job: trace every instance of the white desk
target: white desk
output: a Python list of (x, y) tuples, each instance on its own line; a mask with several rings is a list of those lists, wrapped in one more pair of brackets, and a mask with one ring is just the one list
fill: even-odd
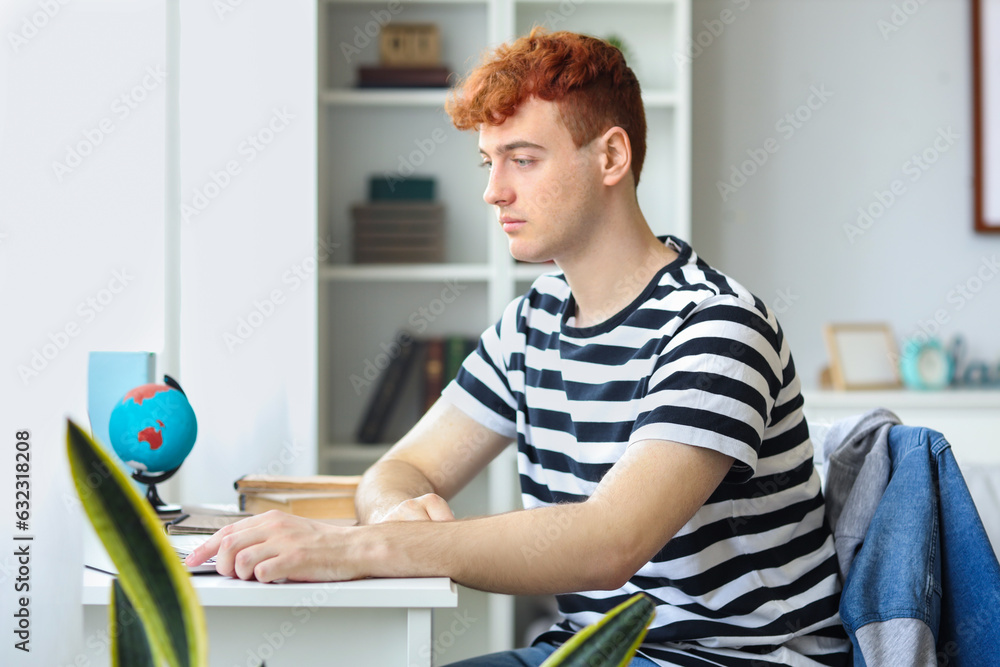
[[(397, 579), (375, 579), (336, 583), (304, 583), (266, 584), (242, 581), (216, 575), (193, 575), (194, 586), (206, 613), (211, 667), (257, 667), (265, 659), (268, 667), (289, 667), (377, 665), (381, 667), (430, 667), (433, 650), (431, 609), (457, 606), (457, 586), (447, 578)], [(112, 576), (85, 568), (83, 578), (84, 634), (89, 665), (109, 665), (108, 608)]]

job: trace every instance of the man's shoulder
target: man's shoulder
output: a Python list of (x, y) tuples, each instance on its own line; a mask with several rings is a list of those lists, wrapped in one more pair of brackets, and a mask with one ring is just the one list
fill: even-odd
[[(713, 331), (724, 337), (732, 336), (735, 332), (753, 330), (760, 334), (777, 350), (781, 348), (783, 335), (775, 311), (742, 284), (727, 274), (711, 266), (694, 255), (689, 262), (664, 273), (645, 307), (655, 307), (673, 315), (672, 319), (663, 318), (668, 333), (675, 334), (697, 322), (700, 332)], [(734, 329), (733, 324), (740, 325)]]
[(682, 265), (666, 271), (661, 275), (658, 283), (650, 295), (649, 303), (678, 312), (692, 313), (714, 306), (736, 306), (756, 311), (763, 319), (770, 319), (771, 314), (765, 303), (732, 277), (697, 258)]

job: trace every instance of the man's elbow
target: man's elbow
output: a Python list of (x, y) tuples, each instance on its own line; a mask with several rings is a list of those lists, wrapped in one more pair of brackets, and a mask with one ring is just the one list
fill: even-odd
[(594, 559), (591, 574), (593, 584), (590, 590), (615, 590), (624, 586), (648, 560), (639, 550), (620, 543), (611, 543), (606, 548), (603, 557)]

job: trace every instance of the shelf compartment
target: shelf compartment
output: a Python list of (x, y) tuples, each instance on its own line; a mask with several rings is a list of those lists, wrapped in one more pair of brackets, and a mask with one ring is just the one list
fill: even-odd
[(458, 264), (485, 263), (488, 257), (487, 238), (489, 210), (481, 198), (489, 175), (477, 166), (480, 160), (475, 133), (457, 131), (443, 112), (429, 107), (402, 110), (386, 106), (368, 107), (325, 107), (321, 112), (326, 129), (320, 148), (322, 155), (321, 183), (324, 217), (320, 223), (324, 233), (340, 245), (330, 259), (335, 264), (350, 264), (352, 239), (351, 206), (369, 200), (369, 178), (383, 178), (392, 183), (410, 177), (435, 177), (436, 200), (444, 204), (445, 261)]
[[(399, 23), (431, 23), (439, 26), (441, 37), (441, 63), (455, 72), (464, 72), (480, 53), (487, 40), (487, 2), (414, 2), (410, 0), (400, 4), (399, 12), (391, 13), (385, 2), (326, 2), (320, 19), (325, 21), (325, 48), (321, 53), (321, 89), (352, 89), (357, 79), (357, 67), (363, 65), (375, 65), (379, 63), (379, 42), (383, 25)], [(380, 11), (390, 15), (387, 20), (379, 21)]]
[[(354, 442), (358, 428), (398, 347), (401, 331), (416, 339), (453, 336), (478, 337), (487, 326), (487, 282), (450, 277), (437, 280), (413, 281), (339, 282), (320, 290), (323, 337), (319, 343), (327, 347), (320, 370), (325, 391), (319, 409), (326, 417), (326, 433), (320, 433), (321, 440), (340, 443)], [(389, 414), (384, 437), (390, 443), (402, 436), (422, 415), (424, 380), (422, 352), (417, 356), (404, 379), (402, 394)]]

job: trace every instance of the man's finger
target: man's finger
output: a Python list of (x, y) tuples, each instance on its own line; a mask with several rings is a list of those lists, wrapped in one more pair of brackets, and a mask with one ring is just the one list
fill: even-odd
[[(273, 527), (259, 524), (250, 525), (241, 530), (235, 531), (228, 535), (222, 537), (215, 558), (217, 571), (221, 574), (228, 576), (239, 576), (237, 569), (237, 559), (245, 551), (267, 542), (268, 538), (274, 531)], [(252, 575), (252, 565), (250, 565), (248, 576)], [(253, 550), (248, 557), (252, 557)]]
[(223, 531), (229, 532), (232, 526), (227, 526), (215, 533), (207, 540), (190, 552), (185, 559), (186, 566), (198, 566), (217, 554), (223, 536)]
[(217, 555), (222, 541), (227, 536), (235, 532), (243, 530), (260, 522), (260, 518), (265, 515), (256, 515), (242, 520), (233, 524), (228, 525), (217, 531), (207, 540), (193, 550), (185, 559), (185, 564), (189, 566), (196, 566), (202, 564), (210, 558)]
[(269, 542), (264, 541), (256, 543), (240, 550), (236, 553), (233, 561), (234, 569), (233, 576), (243, 580), (250, 580), (257, 579), (256, 572), (261, 563), (278, 555), (276, 547)]
[(450, 507), (447, 502), (439, 496), (435, 495), (426, 499), (424, 507), (428, 517), (433, 521), (450, 521), (455, 519), (454, 515)]

